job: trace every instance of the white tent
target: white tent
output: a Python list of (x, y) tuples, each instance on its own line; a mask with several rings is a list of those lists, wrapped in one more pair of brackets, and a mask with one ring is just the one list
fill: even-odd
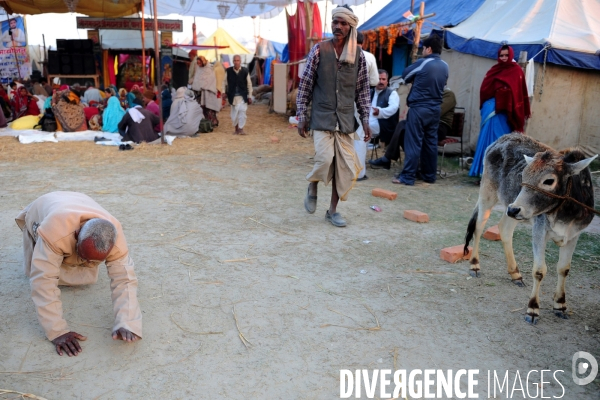
[(529, 59), (534, 58), (535, 81), (531, 101), (532, 117), (525, 128), (527, 134), (555, 148), (578, 147), (588, 155), (600, 153), (600, 115), (597, 111), (597, 95), (600, 91), (600, 0), (543, 0), (531, 1), (509, 0), (487, 0), (473, 15), (457, 26), (444, 31), (445, 44), (452, 50), (442, 52), (442, 57), (450, 66), (449, 86), (456, 92), (458, 105), (466, 108), (465, 139), (471, 149), (475, 148), (479, 133), (480, 118), (479, 109), (479, 89), (486, 72), (495, 63), (498, 49), (504, 43), (512, 45), (517, 59), (521, 51), (526, 51)]
[[(545, 45), (549, 45), (548, 62), (573, 67), (600, 70), (600, 0), (542, 0), (532, 1), (510, 0), (488, 0), (467, 19), (456, 27), (447, 29), (446, 41), (451, 48), (467, 53), (494, 58), (499, 44), (505, 42), (519, 50), (528, 50), (530, 57), (539, 52)], [(535, 61), (542, 61), (540, 56)]]

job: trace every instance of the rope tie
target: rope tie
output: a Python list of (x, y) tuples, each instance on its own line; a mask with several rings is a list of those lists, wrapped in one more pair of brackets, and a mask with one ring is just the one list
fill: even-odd
[(570, 194), (572, 182), (572, 178), (569, 178), (565, 195), (558, 195), (532, 185), (525, 183), (521, 183), (521, 186), (526, 187), (533, 190), (543, 194), (549, 197), (557, 199), (562, 200), (561, 204), (560, 204), (554, 209), (548, 212), (553, 212), (559, 209), (563, 205), (565, 201), (571, 201), (575, 203), (589, 211), (598, 215), (600, 215), (600, 211), (598, 211), (591, 207), (571, 197)]

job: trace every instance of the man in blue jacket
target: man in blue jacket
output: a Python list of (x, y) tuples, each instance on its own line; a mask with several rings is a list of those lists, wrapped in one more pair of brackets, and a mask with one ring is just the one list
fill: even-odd
[(407, 116), (404, 143), (405, 156), (404, 167), (397, 181), (399, 183), (412, 186), (414, 184), (420, 159), (421, 165), (421, 174), (425, 182), (434, 183), (436, 179), (437, 161), (437, 134), (440, 117), (442, 98), (444, 87), (448, 77), (448, 66), (440, 57), (442, 46), (441, 38), (435, 35), (430, 35), (423, 43), (423, 57), (405, 69), (402, 76), (406, 83), (412, 83), (412, 87), (407, 99), (407, 104), (410, 108)]

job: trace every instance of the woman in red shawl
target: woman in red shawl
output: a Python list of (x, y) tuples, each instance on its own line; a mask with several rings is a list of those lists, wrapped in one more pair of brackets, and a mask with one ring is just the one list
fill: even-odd
[(18, 90), (14, 95), (11, 101), (11, 105), (14, 111), (14, 120), (23, 116), (34, 115), (39, 115), (40, 113), (39, 107), (37, 105), (38, 98), (30, 94), (24, 86), (21, 86)]
[(524, 131), (525, 119), (530, 117), (530, 106), (524, 74), (521, 68), (514, 60), (514, 51), (509, 45), (503, 45), (498, 52), (498, 63), (488, 71), (482, 83), (480, 91), (480, 101), (481, 119), (480, 132), (474, 159), (469, 174), (471, 176), (481, 176), (483, 169), (483, 163), (485, 152), (488, 146), (505, 134)]

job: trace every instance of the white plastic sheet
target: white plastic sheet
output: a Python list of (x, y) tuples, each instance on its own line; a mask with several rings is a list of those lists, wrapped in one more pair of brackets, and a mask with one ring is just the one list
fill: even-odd
[(33, 134), (22, 134), (18, 136), (19, 142), (23, 144), (37, 143), (42, 142), (58, 142), (58, 140), (54, 137), (54, 133), (35, 133)]

